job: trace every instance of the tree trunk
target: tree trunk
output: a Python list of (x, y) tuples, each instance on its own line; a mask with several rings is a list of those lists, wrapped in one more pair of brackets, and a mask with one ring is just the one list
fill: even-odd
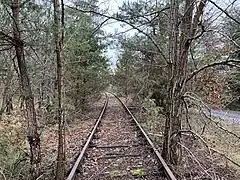
[[(86, 86), (87, 80), (85, 75), (83, 73), (83, 91), (81, 99), (81, 110), (84, 111), (85, 111), (86, 105), (86, 97), (87, 95), (86, 90)], [(85, 67), (85, 72), (87, 72), (86, 68), (87, 70), (87, 64)]]
[(6, 109), (7, 116), (8, 115), (10, 115), (12, 110), (13, 110), (12, 97), (9, 93), (7, 96)]
[(22, 91), (22, 96), (25, 102), (26, 113), (26, 117), (28, 121), (28, 140), (30, 147), (30, 157), (32, 168), (31, 166), (31, 171), (32, 179), (37, 179), (39, 175), (40, 171), (39, 173), (40, 168), (39, 167), (41, 159), (40, 144), (40, 139), (37, 130), (38, 129), (37, 124), (36, 114), (34, 104), (34, 98), (32, 92), (26, 64), (25, 60), (24, 51), (24, 47), (23, 42), (21, 38), (20, 22), (19, 18), (20, 10), (20, 0), (13, 0), (11, 8), (12, 8), (13, 17), (14, 21), (13, 24), (13, 32), (15, 43), (15, 48), (19, 71), (21, 81)]
[(12, 100), (12, 98), (9, 91), (13, 76), (13, 73), (11, 71), (11, 69), (10, 69), (6, 78), (6, 81), (4, 89), (2, 96), (3, 96), (1, 109), (0, 110), (0, 119), (1, 121), (1, 117), (5, 110), (7, 111), (7, 114), (10, 114), (12, 109), (13, 109)]
[(80, 92), (80, 84), (79, 83), (80, 79), (78, 76), (76, 82), (77, 82), (75, 87), (76, 91), (76, 99), (75, 97), (74, 102), (75, 110), (78, 111), (80, 110), (78, 109), (82, 107), (78, 106), (80, 105), (80, 100), (78, 100), (82, 97), (79, 98)]
[(170, 14), (169, 33), (169, 62), (168, 67), (169, 73), (168, 71), (169, 77), (168, 92), (166, 104), (166, 113), (165, 128), (164, 135), (163, 150), (162, 155), (165, 160), (169, 162), (170, 162), (171, 157), (170, 148), (171, 141), (170, 143), (172, 133), (173, 131), (173, 123), (175, 123), (176, 124), (175, 128), (178, 128), (176, 121), (178, 121), (177, 117), (175, 117), (176, 108), (175, 102), (176, 100), (174, 96), (175, 92), (176, 84), (176, 80), (177, 76), (176, 75), (178, 56), (178, 37), (179, 33), (178, 26), (178, 13), (179, 7), (178, 0), (171, 0)]
[[(181, 24), (179, 25), (179, 9), (178, 0), (171, 0), (170, 17), (170, 23), (169, 46), (169, 62), (168, 66), (169, 72), (169, 80), (167, 101), (166, 108), (166, 117), (164, 137), (163, 150), (163, 157), (169, 162), (173, 164), (178, 164), (181, 160), (181, 137), (182, 113), (182, 108), (184, 101), (184, 95), (186, 91), (186, 83), (188, 67), (188, 56), (189, 50), (191, 43), (195, 36), (200, 17), (203, 13), (203, 9), (205, 6), (205, 1), (201, 0), (196, 8), (196, 12), (193, 18), (194, 6), (194, 0), (185, 0), (184, 14), (181, 20)], [(180, 26), (180, 33), (181, 32), (179, 37), (179, 28)]]
[[(64, 17), (63, 0), (61, 0), (62, 12), (62, 27), (60, 27), (60, 15), (59, 0), (55, 0), (53, 1), (54, 5), (54, 21), (55, 27), (54, 31), (55, 39), (56, 62), (57, 66), (57, 110), (58, 130), (58, 148), (57, 163), (56, 176), (56, 180), (62, 180), (64, 179), (65, 171), (65, 166), (64, 162), (65, 158), (64, 143), (64, 123), (62, 113), (63, 115), (62, 108), (62, 57), (61, 57), (63, 41), (63, 31)], [(58, 35), (62, 34), (62, 38)]]

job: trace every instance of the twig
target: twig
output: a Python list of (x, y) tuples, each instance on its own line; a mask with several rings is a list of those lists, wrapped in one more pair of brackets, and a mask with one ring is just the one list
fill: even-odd
[[(227, 16), (238, 24), (240, 24), (240, 21), (239, 21), (228, 13), (228, 12), (223, 9), (214, 2), (211, 0), (207, 0), (211, 3), (221, 11)], [(234, 2), (236, 2), (235, 0)]]
[(224, 106), (225, 109), (228, 105), (229, 105), (235, 101), (240, 98), (240, 96), (238, 96), (236, 97)]
[(90, 37), (91, 37), (104, 25), (109, 19), (108, 17), (107, 19), (102, 22), (98, 25), (97, 26), (93, 31), (93, 33), (92, 31)]
[(36, 180), (40, 180), (41, 178), (41, 176), (42, 178), (44, 174), (40, 175)]
[(6, 176), (5, 175), (1, 170), (0, 173), (3, 177), (5, 179), (3, 180), (7, 180)]
[(223, 33), (219, 32), (216, 33), (218, 33), (229, 40), (230, 41), (236, 46), (238, 46), (236, 47), (240, 49), (240, 44), (228, 36)]
[(211, 118), (211, 111), (209, 107), (202, 102), (201, 100), (190, 95), (190, 92), (186, 92), (188, 93), (185, 93), (184, 98), (187, 97), (191, 99), (195, 100), (202, 104), (206, 109), (205, 110), (207, 109), (210, 115), (210, 116), (208, 115), (207, 114), (204, 110), (204, 108), (200, 105), (199, 105), (201, 112), (201, 114), (205, 115), (203, 116), (205, 117), (212, 122), (219, 128), (224, 131), (234, 136), (239, 139), (240, 139), (240, 136), (239, 136), (231, 131), (230, 131), (219, 125), (219, 122), (217, 122)]
[(210, 150), (217, 153), (225, 158), (237, 166), (240, 167), (240, 164), (239, 164), (228, 157), (224, 154), (216, 150), (217, 149), (210, 148)]
[[(211, 151), (215, 152), (219, 154), (234, 164), (240, 167), (240, 164), (239, 164), (228, 157), (224, 154), (218, 151), (217, 150), (210, 147), (209, 146), (205, 140), (199, 135), (196, 133), (192, 131), (188, 131), (190, 132), (199, 138), (209, 150), (211, 153)], [(185, 132), (187, 132), (186, 130)]]
[(218, 122), (217, 122), (214, 120), (209, 116), (202, 110), (201, 112), (202, 112), (204, 116), (212, 122), (219, 128), (224, 131), (234, 136), (239, 139), (240, 139), (240, 136), (239, 136), (231, 131), (230, 131), (227, 129), (226, 129), (218, 124), (220, 123)]
[(197, 162), (197, 163), (204, 173), (211, 177), (211, 176), (203, 167), (196, 157), (187, 147), (180, 143), (177, 143), (180, 145), (191, 155), (193, 160), (196, 162)]

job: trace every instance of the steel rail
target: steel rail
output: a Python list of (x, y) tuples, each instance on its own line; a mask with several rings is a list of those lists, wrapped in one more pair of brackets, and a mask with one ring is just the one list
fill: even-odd
[(106, 95), (107, 97), (101, 112), (91, 132), (91, 133), (88, 138), (84, 146), (77, 159), (66, 180), (72, 180), (74, 179), (76, 174), (76, 170), (77, 170), (79, 166), (81, 161), (82, 161), (84, 154), (86, 150), (89, 146), (90, 143), (93, 138), (95, 132), (96, 132), (98, 125), (99, 125), (108, 104), (109, 97)]
[(144, 129), (143, 129), (135, 117), (132, 113), (119, 97), (112, 93), (110, 94), (114, 95), (117, 98), (127, 112), (129, 113), (141, 132), (144, 136), (146, 139), (148, 143), (152, 148), (159, 161), (162, 165), (165, 171), (165, 173), (170, 180), (177, 180), (176, 178), (169, 167), (168, 166), (164, 159), (162, 157), (160, 153), (154, 145), (150, 138), (148, 136)]

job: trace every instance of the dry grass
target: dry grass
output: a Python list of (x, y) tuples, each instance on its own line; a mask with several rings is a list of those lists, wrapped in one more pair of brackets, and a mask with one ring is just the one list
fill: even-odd
[[(216, 118), (208, 119), (200, 115), (195, 113), (191, 113), (190, 115), (190, 119), (191, 119), (190, 123), (194, 132), (195, 132), (203, 138), (209, 147), (210, 148), (214, 149), (222, 154), (223, 154), (231, 159), (238, 164), (240, 164), (240, 125), (239, 123), (226, 121)], [(227, 166), (231, 166), (235, 168), (240, 168), (238, 167), (232, 163), (226, 160), (226, 161), (221, 162)]]
[[(215, 118), (211, 120), (201, 115), (195, 111), (190, 111), (189, 118), (192, 133), (190, 132), (183, 133), (181, 145), (182, 145), (182, 155), (183, 153), (182, 163), (178, 166), (173, 168), (175, 171), (178, 179), (194, 179), (235, 180), (239, 180), (240, 174), (240, 167), (235, 164), (240, 164), (240, 139), (237, 137), (240, 137), (240, 124), (223, 121)], [(160, 150), (161, 152), (161, 147), (163, 140), (163, 133), (165, 117), (161, 115), (156, 116), (156, 112), (155, 114), (151, 107), (148, 112), (142, 113), (138, 113), (138, 117), (141, 118), (142, 124)], [(189, 130), (189, 124), (185, 121), (183, 121), (183, 130)], [(228, 133), (233, 132), (234, 134)], [(234, 163), (230, 162), (233, 161)]]
[[(3, 115), (0, 124), (0, 180), (4, 179), (13, 180), (23, 180), (28, 179), (30, 163), (29, 162), (29, 147), (27, 139), (27, 123), (22, 111), (18, 110), (13, 111), (11, 115)], [(66, 134), (65, 138), (66, 144), (66, 168), (68, 171), (74, 159), (79, 152), (79, 149), (81, 149), (93, 125), (101, 110), (102, 105), (104, 101), (99, 101), (91, 106), (87, 112), (77, 119), (71, 120), (67, 119), (66, 128)], [(46, 122), (47, 118), (39, 118), (41, 125), (45, 125), (42, 130), (43, 130), (40, 137), (41, 141), (41, 156), (42, 154), (41, 170), (42, 172), (40, 180), (54, 179), (55, 173), (56, 162), (57, 154), (58, 132), (58, 128), (57, 124), (53, 124)]]
[(27, 174), (29, 173), (27, 169), (29, 169), (29, 159), (27, 155), (28, 151), (28, 148), (26, 136), (26, 122), (22, 115), (22, 111), (13, 111), (11, 115), (4, 115), (2, 116), (2, 120), (0, 122), (0, 171), (1, 171), (0, 175), (0, 179), (10, 179), (8, 180), (15, 179), (26, 179), (28, 175)]

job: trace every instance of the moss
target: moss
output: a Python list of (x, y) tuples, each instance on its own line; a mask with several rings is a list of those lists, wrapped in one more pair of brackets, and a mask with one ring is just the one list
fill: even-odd
[(143, 168), (139, 169), (131, 170), (132, 175), (135, 176), (140, 177), (144, 176), (145, 173)]

